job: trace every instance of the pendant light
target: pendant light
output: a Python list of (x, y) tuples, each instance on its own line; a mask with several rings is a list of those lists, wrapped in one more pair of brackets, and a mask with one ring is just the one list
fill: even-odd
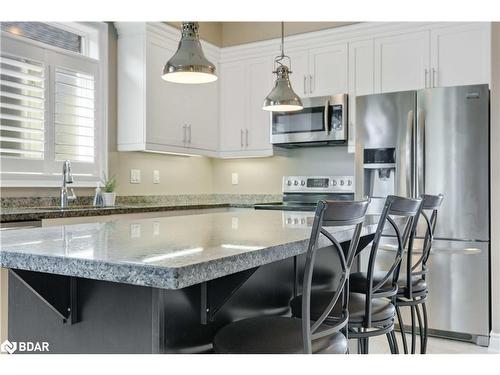
[(274, 61), (274, 65), (275, 67), (273, 73), (277, 75), (274, 87), (264, 101), (262, 109), (267, 111), (284, 112), (297, 111), (303, 109), (303, 105), (301, 100), (297, 94), (296, 94), (291, 86), (289, 75), (292, 73), (288, 67), (282, 62), (287, 58), (291, 68), (291, 61), (290, 57), (284, 54), (284, 21), (281, 24), (281, 55), (277, 56)]
[(164, 66), (163, 71), (162, 78), (169, 82), (189, 84), (195, 84), (212, 82), (217, 80), (215, 65), (210, 62), (204, 55), (200, 41), (198, 32), (199, 26), (198, 22), (183, 22), (181, 29), (181, 39), (176, 52)]

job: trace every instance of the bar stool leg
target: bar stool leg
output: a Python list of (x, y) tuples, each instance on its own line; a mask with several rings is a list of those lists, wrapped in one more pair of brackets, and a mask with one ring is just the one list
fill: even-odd
[(424, 335), (424, 329), (420, 312), (418, 305), (415, 305), (415, 308), (417, 316), (419, 328), (420, 342), (420, 353), (423, 354), (424, 354), (424, 344), (425, 340)]
[(411, 333), (412, 337), (411, 346), (411, 354), (415, 354), (416, 335), (416, 331), (415, 312), (415, 306), (410, 306), (411, 310)]
[(408, 354), (408, 349), (406, 335), (402, 317), (401, 313), (400, 308), (397, 304), (396, 307), (395, 305), (396, 309), (397, 317), (403, 344), (403, 349), (405, 354)]
[(428, 330), (428, 321), (426, 305), (425, 301), (422, 305), (423, 314), (424, 324), (424, 339), (423, 352), (425, 355), (427, 348)]
[(393, 343), (393, 339), (390, 332), (388, 333), (386, 333), (386, 335), (388, 342), (391, 354), (396, 354), (395, 351)]
[(395, 354), (399, 354), (399, 350), (397, 340), (396, 335), (394, 330), (393, 329), (390, 333), (391, 336), (393, 341), (394, 346)]

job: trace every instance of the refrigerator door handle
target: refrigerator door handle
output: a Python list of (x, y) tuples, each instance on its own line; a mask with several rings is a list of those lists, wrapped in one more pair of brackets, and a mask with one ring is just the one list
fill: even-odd
[(412, 144), (413, 136), (414, 110), (409, 110), (407, 118), (406, 130), (405, 145), (404, 156), (405, 160), (406, 190), (406, 197), (413, 197), (412, 177), (413, 173), (412, 160)]
[(417, 196), (420, 196), (421, 194), (425, 194), (425, 114), (424, 110), (420, 109), (419, 108), (418, 113), (416, 143), (417, 144), (416, 151), (416, 162), (417, 184)]

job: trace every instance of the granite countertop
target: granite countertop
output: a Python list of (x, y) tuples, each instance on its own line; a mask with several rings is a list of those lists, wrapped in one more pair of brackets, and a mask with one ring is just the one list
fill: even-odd
[(48, 219), (93, 216), (150, 212), (156, 212), (176, 210), (201, 209), (209, 208), (232, 207), (253, 207), (243, 204), (218, 203), (194, 204), (184, 203), (182, 204), (124, 204), (111, 207), (73, 206), (63, 209), (56, 207), (30, 207), (2, 208), (0, 215), (0, 222), (4, 223), (8, 222), (29, 221)]
[[(285, 213), (277, 211), (250, 210), (241, 212), (206, 213), (197, 215), (130, 220), (120, 219), (114, 221), (12, 230), (1, 233), (0, 267), (13, 268), (168, 289), (178, 289), (301, 254), (306, 252), (311, 227), (294, 227), (286, 224)], [(374, 233), (378, 220), (378, 216), (367, 216), (362, 235)], [(332, 232), (340, 242), (350, 239), (352, 228), (332, 228)]]
[(92, 197), (79, 197), (77, 202), (64, 209), (59, 208), (59, 199), (52, 197), (2, 198), (2, 206), (0, 212), (0, 223), (30, 221), (48, 219), (107, 215), (180, 210), (233, 207), (252, 207), (257, 203), (281, 202), (281, 195), (263, 194), (187, 194), (185, 195), (145, 196), (117, 196), (117, 206), (97, 208), (92, 207)]

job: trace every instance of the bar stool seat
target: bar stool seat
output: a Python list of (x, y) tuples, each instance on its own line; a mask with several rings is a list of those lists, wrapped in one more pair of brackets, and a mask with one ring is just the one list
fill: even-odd
[[(302, 320), (289, 317), (262, 316), (253, 318), (245, 319), (235, 322), (221, 329), (214, 338), (213, 346), (216, 353), (247, 354), (298, 354), (303, 353), (304, 348), (302, 330)], [(345, 354), (348, 348), (347, 339), (340, 331), (335, 334), (313, 340), (312, 343), (312, 353), (339, 354)], [(319, 329), (327, 329), (330, 327), (322, 324)]]
[[(348, 304), (349, 316), (349, 324), (362, 323), (365, 319), (365, 314), (366, 298), (364, 294), (358, 293), (349, 293), (349, 300)], [(383, 298), (372, 299), (372, 321), (375, 326), (377, 322), (383, 322), (392, 318), (395, 313), (395, 307), (388, 299)], [(330, 291), (311, 291), (311, 319), (317, 319), (324, 312), (334, 293)], [(301, 317), (302, 296), (300, 295), (291, 300), (290, 304), (292, 311), (292, 316)], [(337, 316), (341, 308), (341, 304), (337, 303), (332, 311), (332, 316)], [(336, 323), (330, 322), (327, 318), (326, 323)]]
[[(349, 281), (350, 290), (353, 292), (365, 294), (367, 289), (367, 274), (364, 272), (351, 273)], [(427, 290), (427, 282), (418, 275), (414, 275), (412, 278), (412, 292), (417, 293)], [(407, 281), (406, 276), (401, 275), (400, 279), (398, 281), (398, 288), (397, 292), (398, 296), (405, 294), (407, 285)], [(378, 284), (386, 275), (386, 271), (375, 271), (373, 275), (373, 281), (374, 285)], [(388, 292), (392, 290), (392, 280), (389, 278), (379, 290), (379, 292)]]

